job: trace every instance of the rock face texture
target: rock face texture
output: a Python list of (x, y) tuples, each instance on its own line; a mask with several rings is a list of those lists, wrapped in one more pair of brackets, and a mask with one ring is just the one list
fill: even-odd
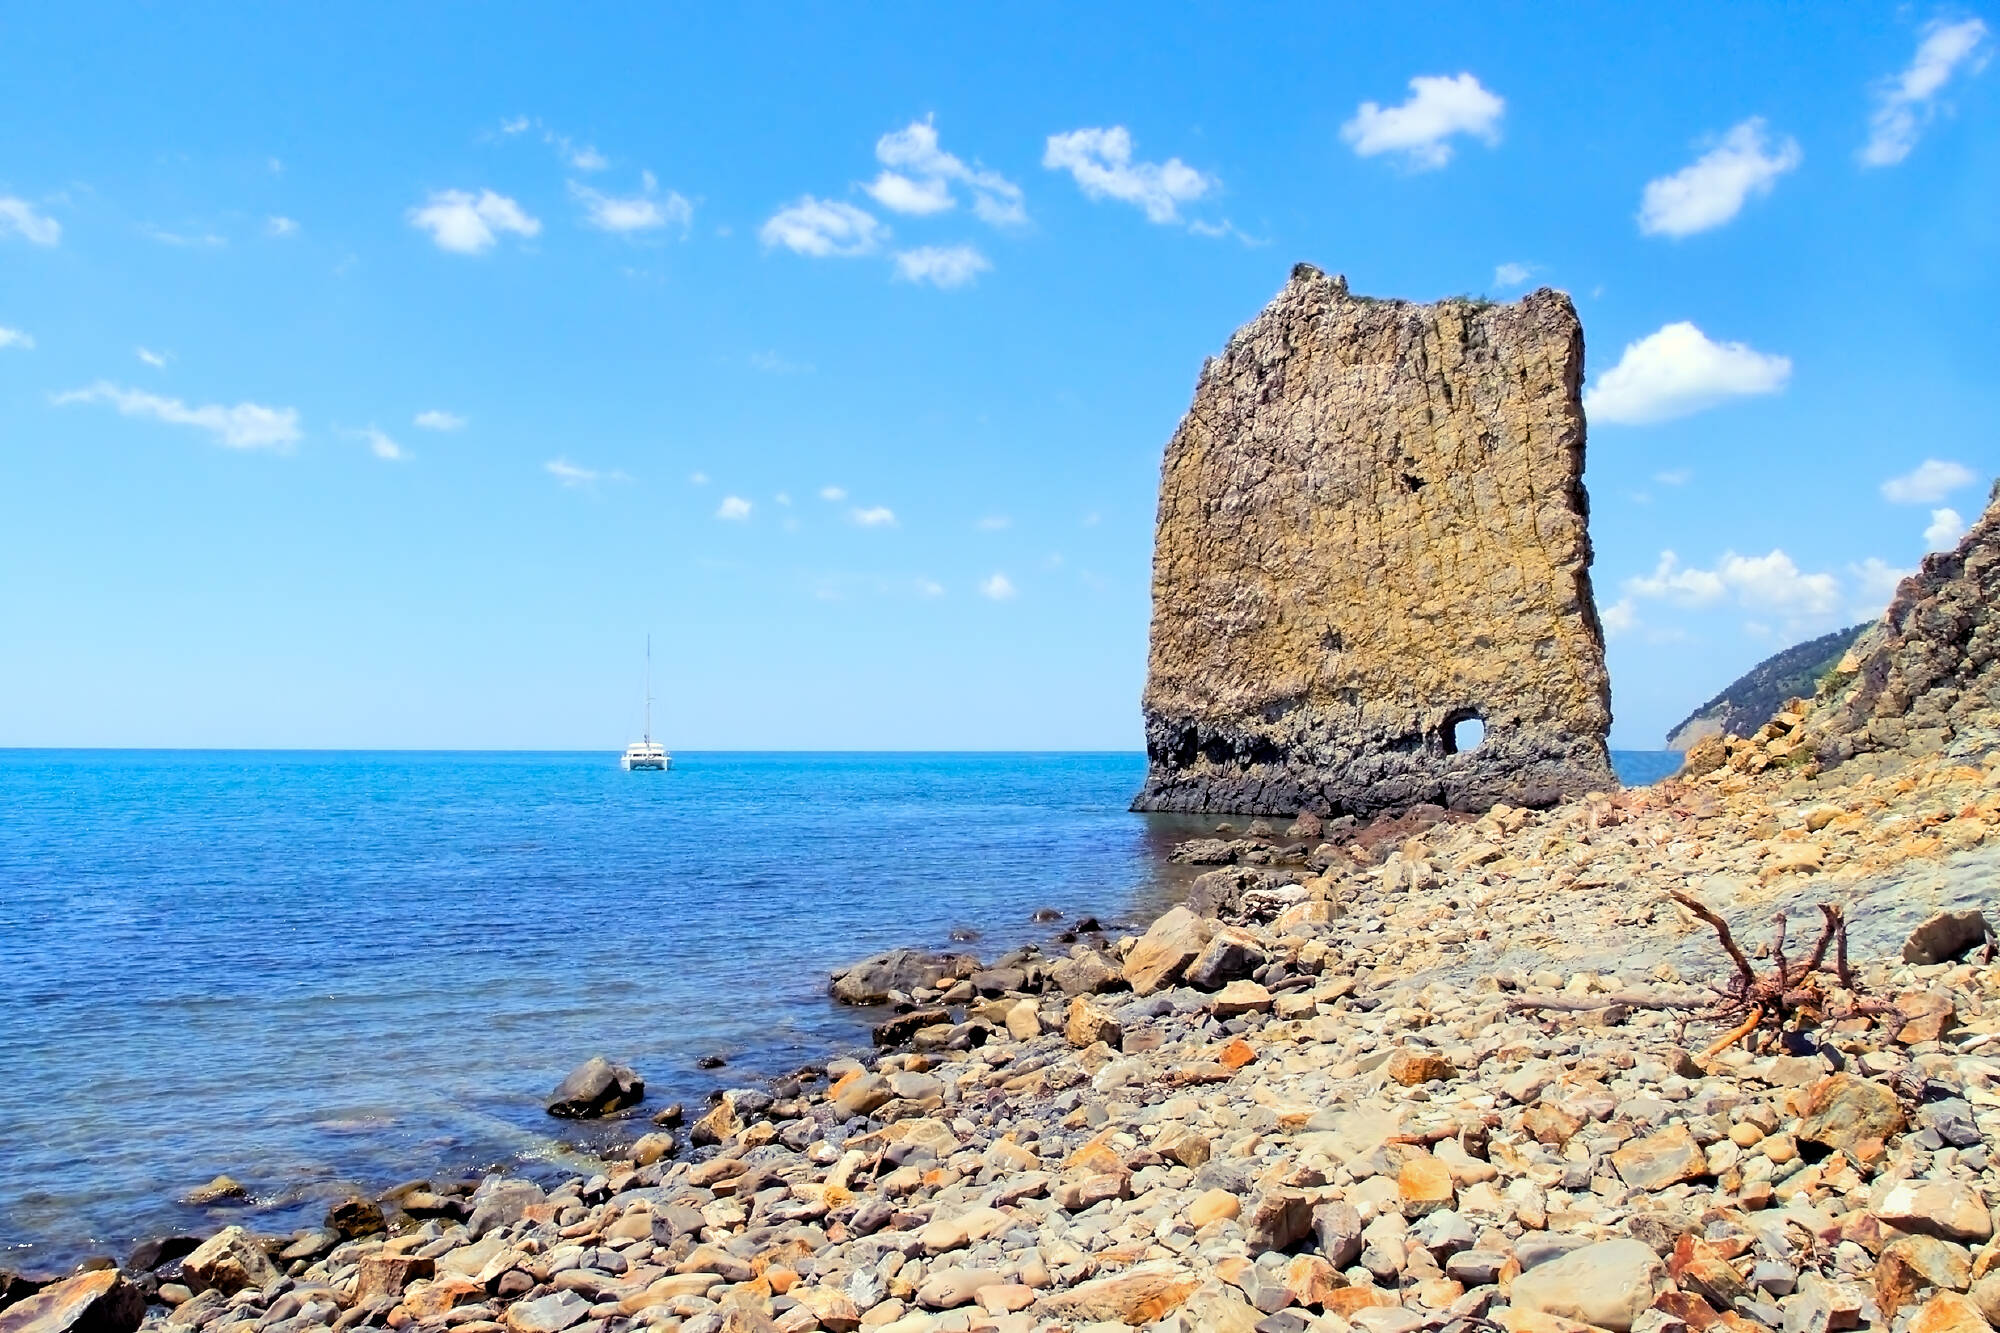
[[(1588, 790), (1615, 788), (1608, 755), (1609, 687), (1589, 576), (1581, 326), (1568, 298), (1547, 288), (1507, 306), (1460, 300), (1424, 305), (1351, 296), (1343, 279), (1300, 264), (1279, 296), (1204, 366), (1191, 408), (1166, 449), (1157, 522), (1149, 676), (1144, 698), (1149, 774), (1134, 809), (1369, 814), (1427, 803), (1478, 811), (1499, 802), (1539, 807)], [(1476, 747), (1456, 734), (1472, 719), (1484, 725)]]
[(1918, 571), (1904, 580), (1880, 621), (1868, 628), (1836, 667), (1806, 723), (1802, 741), (1823, 764), (1834, 765), (1870, 753), (1985, 753), (2000, 742), (2000, 609), (2000, 485), (1992, 501), (1954, 551), (1927, 555)]

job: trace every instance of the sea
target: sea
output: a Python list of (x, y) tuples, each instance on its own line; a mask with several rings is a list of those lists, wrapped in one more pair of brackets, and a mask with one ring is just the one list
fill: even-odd
[[(1145, 766), (1140, 754), (680, 754), (669, 773), (624, 773), (606, 753), (0, 751), (0, 1267), (50, 1273), (93, 1253), (122, 1258), (140, 1237), (212, 1229), (225, 1217), (273, 1232), (317, 1223), (331, 1198), (420, 1178), (460, 1179), (497, 1167), (550, 1177), (592, 1171), (607, 1130), (548, 1119), (543, 1099), (573, 1065), (600, 1052), (634, 1065), (649, 1082), (648, 1109), (774, 1076), (868, 1044), (868, 1017), (827, 1000), (828, 970), (888, 947), (965, 948), (990, 958), (1092, 914), (1108, 925), (1144, 920), (1184, 892), (1187, 870), (1166, 864), (1167, 849), (1215, 821), (1127, 813)], [(252, 1198), (224, 1213), (176, 1201), (220, 1172), (242, 1181)], [(1655, 781), (1679, 762), (1664, 751), (1613, 754), (1627, 784)]]

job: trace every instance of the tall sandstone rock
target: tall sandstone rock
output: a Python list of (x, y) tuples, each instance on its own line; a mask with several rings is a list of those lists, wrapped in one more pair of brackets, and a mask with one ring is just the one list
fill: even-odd
[(1863, 633), (1828, 678), (1806, 723), (1802, 741), (1823, 764), (1831, 765), (1869, 754), (1956, 752), (1976, 757), (2000, 745), (2000, 588), (2000, 484), (1988, 506), (1954, 551), (1927, 555), (1918, 571), (1903, 581), (1882, 618)]
[[(1191, 408), (1166, 449), (1157, 522), (1149, 676), (1144, 698), (1149, 774), (1135, 809), (1370, 814), (1430, 802), (1476, 811), (1502, 801), (1533, 806), (1615, 784), (1608, 757), (1609, 687), (1589, 576), (1581, 326), (1568, 298), (1546, 288), (1508, 306), (1457, 300), (1428, 305), (1354, 297), (1340, 278), (1300, 264), (1279, 296), (1204, 366)], [(1484, 722), (1484, 742), (1462, 750), (1453, 737), (1468, 718)]]

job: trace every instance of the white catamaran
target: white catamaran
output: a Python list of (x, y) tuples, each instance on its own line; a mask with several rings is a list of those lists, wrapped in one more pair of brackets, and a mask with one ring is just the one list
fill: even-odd
[(621, 759), (622, 767), (627, 770), (642, 770), (665, 771), (671, 767), (672, 759), (664, 746), (653, 740), (650, 734), (650, 712), (653, 699), (651, 692), (651, 662), (650, 635), (648, 635), (646, 657), (645, 723), (642, 740), (628, 745)]

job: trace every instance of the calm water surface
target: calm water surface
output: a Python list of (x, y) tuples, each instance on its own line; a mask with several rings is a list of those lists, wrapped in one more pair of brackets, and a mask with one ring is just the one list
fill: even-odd
[[(0, 1262), (39, 1268), (95, 1250), (123, 1254), (135, 1237), (214, 1221), (172, 1199), (221, 1170), (243, 1179), (259, 1200), (245, 1221), (272, 1230), (314, 1222), (332, 1194), (503, 1163), (558, 1173), (576, 1160), (540, 1100), (570, 1066), (595, 1051), (631, 1060), (648, 1078), (653, 1106), (867, 1043), (865, 1022), (824, 999), (825, 970), (882, 947), (945, 944), (954, 925), (977, 926), (986, 956), (1046, 933), (1028, 920), (1040, 906), (1127, 920), (1166, 903), (1182, 881), (1163, 854), (1193, 823), (1124, 812), (1143, 775), (1140, 755), (680, 755), (671, 774), (625, 774), (603, 755), (0, 751)], [(1660, 761), (1619, 754), (1627, 781), (1653, 781)], [(730, 1070), (701, 1072), (695, 1058), (725, 1053)]]

